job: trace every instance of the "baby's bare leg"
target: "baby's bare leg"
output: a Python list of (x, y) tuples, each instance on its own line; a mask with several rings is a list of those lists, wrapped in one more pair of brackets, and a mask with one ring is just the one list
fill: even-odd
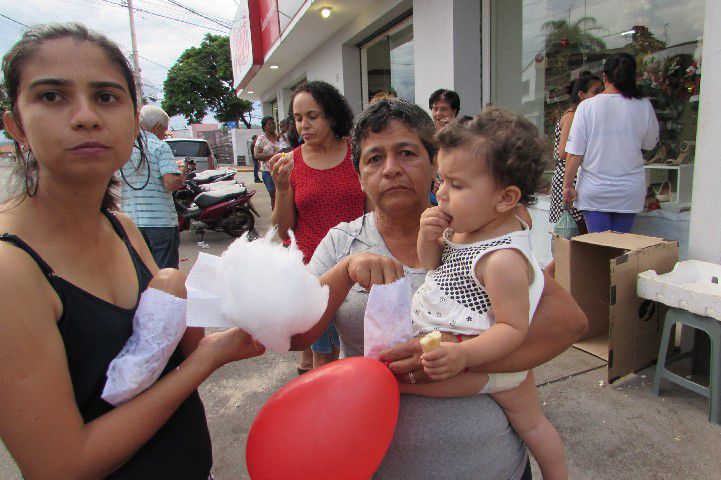
[(419, 384), (409, 384), (405, 383), (399, 384), (400, 392), (406, 394), (419, 395), (419, 396), (443, 398), (468, 396), (477, 395), (483, 388), (488, 380), (488, 375), (477, 373), (461, 373), (451, 378), (438, 382)]
[(549, 480), (567, 479), (568, 475), (563, 442), (558, 432), (546, 417), (539, 404), (537, 392), (534, 381), (533, 374), (530, 370), (527, 379), (517, 387), (511, 390), (490, 394), (503, 409), (509, 421), (516, 432), (528, 446), (539, 465), (544, 479)]

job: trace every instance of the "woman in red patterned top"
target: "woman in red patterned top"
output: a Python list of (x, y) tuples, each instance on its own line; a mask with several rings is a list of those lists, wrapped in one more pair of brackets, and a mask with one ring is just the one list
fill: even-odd
[[(346, 138), (350, 133), (353, 123), (353, 114), (346, 100), (335, 87), (323, 81), (312, 81), (300, 85), (292, 94), (290, 115), (304, 143), (290, 154), (273, 156), (269, 164), (276, 187), (276, 200), (271, 219), (282, 238), (287, 239), (287, 230), (293, 229), (299, 247), (303, 254), (305, 263), (309, 262), (317, 246), (331, 228), (340, 223), (354, 220), (364, 214), (365, 198), (351, 160), (350, 145)], [(340, 342), (333, 324), (313, 346), (301, 356), (300, 374), (309, 369), (311, 359), (314, 368), (338, 358)]]

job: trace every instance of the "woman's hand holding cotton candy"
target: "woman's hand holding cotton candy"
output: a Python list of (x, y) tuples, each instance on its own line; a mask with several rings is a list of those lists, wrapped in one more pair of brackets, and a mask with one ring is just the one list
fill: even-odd
[(276, 189), (287, 189), (290, 185), (290, 176), (294, 166), (292, 151), (291, 153), (279, 153), (274, 155), (269, 162), (269, 167), (271, 171), (271, 175), (275, 183)]
[(262, 355), (265, 351), (265, 347), (254, 339), (251, 335), (239, 328), (232, 328), (227, 330), (207, 335), (202, 339), (193, 355), (196, 355), (207, 359), (213, 370), (231, 362), (254, 357)]
[(238, 327), (247, 332), (266, 347), (278, 353), (288, 352), (292, 336), (309, 331), (323, 315), (328, 303), (329, 287), (320, 285), (318, 278), (303, 264), (303, 256), (293, 240), (288, 248), (273, 240), (276, 231), (272, 228), (265, 236), (251, 242), (246, 235), (232, 243), (220, 257), (201, 253), (190, 272), (186, 283), (188, 294), (187, 325), (191, 326)]
[(348, 274), (351, 280), (366, 289), (370, 289), (373, 284), (389, 284), (404, 276), (403, 265), (396, 260), (389, 257), (368, 253), (356, 253), (345, 258)]

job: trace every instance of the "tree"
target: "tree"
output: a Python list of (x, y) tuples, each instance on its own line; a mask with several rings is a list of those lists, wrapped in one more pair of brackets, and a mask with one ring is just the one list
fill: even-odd
[(604, 41), (593, 33), (594, 30), (605, 31), (605, 29), (597, 23), (596, 19), (592, 17), (584, 16), (572, 23), (562, 19), (544, 22), (542, 30), (548, 32), (546, 37), (545, 48), (547, 56), (563, 54), (574, 54), (579, 53), (586, 55), (593, 53), (601, 52), (606, 49), (606, 45)]
[(164, 83), (164, 99), (161, 107), (170, 115), (183, 115), (190, 123), (200, 123), (209, 111), (214, 112), (217, 119), (222, 122), (231, 121), (238, 121), (250, 128), (250, 114), (253, 107), (250, 101), (238, 98), (234, 93), (229, 38), (228, 36), (207, 34), (199, 47), (192, 47), (186, 50), (171, 68)]
[(627, 46), (632, 48), (636, 54), (641, 56), (661, 50), (665, 50), (667, 46), (666, 43), (656, 38), (652, 32), (645, 26), (634, 26), (630, 44)]
[(555, 87), (565, 86), (569, 80), (569, 72), (587, 63), (588, 57), (598, 55), (606, 49), (606, 43), (593, 32), (606, 30), (598, 24), (595, 18), (584, 16), (572, 23), (564, 19), (546, 21), (542, 27), (542, 31), (546, 32), (545, 49), (547, 59), (546, 68), (546, 82)]

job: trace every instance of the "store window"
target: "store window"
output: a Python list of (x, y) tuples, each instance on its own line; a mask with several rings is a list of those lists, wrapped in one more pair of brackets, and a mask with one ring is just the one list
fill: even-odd
[[(655, 107), (661, 130), (659, 147), (648, 155), (647, 161), (657, 160), (647, 167), (647, 177), (653, 186), (670, 180), (673, 200), (690, 202), (690, 180), (692, 173), (693, 149), (696, 133), (701, 67), (701, 50), (705, 4), (705, 0), (584, 0), (491, 0), (491, 102), (523, 114), (538, 126), (549, 142), (553, 142), (555, 124), (568, 106), (567, 84), (585, 69), (601, 77), (604, 60), (614, 53), (626, 52), (635, 56), (638, 67), (638, 82)], [(683, 158), (685, 166), (670, 165), (669, 160)]]
[(413, 52), (413, 32), (412, 19), (408, 18), (398, 25), (384, 32), (361, 47), (362, 77), (364, 107), (377, 93), (389, 93), (412, 102), (415, 102), (415, 82)]

